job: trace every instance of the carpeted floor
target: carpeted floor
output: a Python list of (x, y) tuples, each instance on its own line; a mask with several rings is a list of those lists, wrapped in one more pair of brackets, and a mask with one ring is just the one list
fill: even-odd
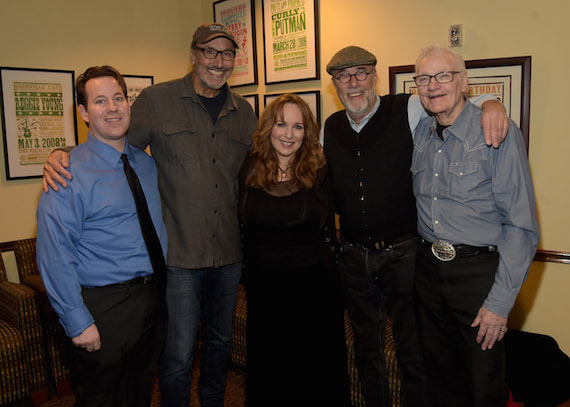
[[(243, 369), (233, 366), (228, 369), (227, 384), (224, 403), (225, 407), (245, 407), (245, 372)], [(192, 382), (190, 406), (195, 407), (200, 406), (197, 390), (197, 385), (199, 374), (199, 362), (197, 359), (192, 374)], [(70, 407), (74, 405), (75, 399), (74, 395), (70, 395), (59, 398), (55, 398), (41, 405), (40, 407)], [(158, 383), (156, 380), (152, 397), (151, 407), (160, 407), (160, 396)], [(28, 401), (17, 405), (17, 407), (24, 407), (33, 406)]]

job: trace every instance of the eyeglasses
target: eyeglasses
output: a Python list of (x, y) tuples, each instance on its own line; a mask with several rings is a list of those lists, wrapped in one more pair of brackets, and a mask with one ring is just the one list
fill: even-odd
[(335, 78), (335, 79), (344, 84), (350, 82), (351, 78), (354, 76), (358, 81), (362, 81), (366, 80), (366, 79), (371, 72), (369, 72), (365, 70), (357, 70), (354, 74), (350, 74), (346, 72), (343, 72), (336, 77)]
[(227, 61), (231, 61), (234, 60), (236, 54), (235, 51), (229, 50), (219, 51), (215, 49), (211, 48), (204, 48), (195, 46), (194, 48), (198, 50), (202, 51), (203, 55), (208, 59), (215, 59), (219, 53), (220, 54), (221, 54), (223, 60)]
[(454, 78), (454, 74), (461, 72), (459, 71), (446, 71), (431, 75), (419, 75), (413, 77), (414, 81), (417, 86), (427, 86), (431, 82), (431, 78), (435, 78), (435, 79), (439, 84), (443, 84), (447, 83), (452, 82)]

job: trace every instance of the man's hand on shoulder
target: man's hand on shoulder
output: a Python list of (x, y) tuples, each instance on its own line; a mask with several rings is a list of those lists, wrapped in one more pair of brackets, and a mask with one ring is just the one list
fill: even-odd
[(65, 188), (67, 187), (67, 183), (64, 178), (71, 180), (72, 175), (65, 169), (69, 167), (69, 153), (62, 150), (55, 150), (49, 155), (47, 160), (44, 164), (43, 171), (43, 189), (47, 194), (50, 186), (54, 191), (58, 191), (58, 184)]
[(507, 330), (507, 318), (502, 317), (481, 306), (476, 317), (470, 327), (479, 327), (478, 334), (476, 339), (477, 343), (482, 343), (481, 348), (483, 350), (492, 349), (495, 343), (502, 340)]
[(100, 335), (98, 329), (94, 323), (88, 327), (79, 335), (75, 337), (71, 338), (73, 344), (78, 347), (82, 348), (89, 352), (97, 351), (101, 348), (101, 344)]
[(509, 119), (502, 103), (496, 100), (489, 100), (483, 103), (482, 108), (481, 126), (483, 128), (486, 144), (495, 148), (499, 147), (506, 137), (509, 129)]

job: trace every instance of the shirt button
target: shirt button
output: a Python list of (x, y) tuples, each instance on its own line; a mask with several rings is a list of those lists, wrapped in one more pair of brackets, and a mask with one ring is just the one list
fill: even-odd
[(434, 175), (435, 177), (439, 177), (437, 176), (440, 174), (436, 173)]
[(460, 172), (459, 175), (463, 176), (464, 173), (462, 172)]
[(439, 148), (438, 153), (441, 153), (443, 151), (440, 149)]
[(217, 214), (219, 212), (216, 210), (214, 210), (214, 214)]
[(215, 189), (218, 189), (218, 184), (215, 184)]
[(437, 220), (433, 223), (438, 224), (439, 224), (439, 221)]
[(434, 197), (435, 202), (437, 200), (439, 199), (436, 197)]
[(215, 162), (216, 164), (216, 159), (215, 158), (212, 160), (214, 164)]

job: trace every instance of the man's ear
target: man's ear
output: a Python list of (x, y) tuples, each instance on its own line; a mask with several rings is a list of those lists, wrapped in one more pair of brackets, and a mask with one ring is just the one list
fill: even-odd
[(84, 105), (83, 106), (82, 104), (78, 106), (78, 111), (79, 109), (80, 114), (85, 122), (85, 123), (89, 124), (89, 116), (87, 110)]
[(463, 82), (462, 87), (462, 92), (465, 94), (467, 92), (469, 85), (469, 80), (467, 71), (464, 71), (460, 73)]

